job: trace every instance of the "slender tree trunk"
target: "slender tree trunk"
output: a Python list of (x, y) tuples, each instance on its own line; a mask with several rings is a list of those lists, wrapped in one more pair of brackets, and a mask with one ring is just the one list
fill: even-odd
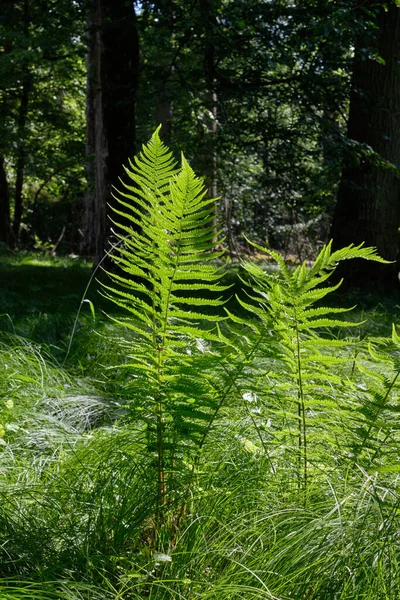
[(11, 239), (10, 214), (10, 198), (7, 177), (4, 166), (4, 158), (0, 156), (0, 241), (8, 246), (10, 245)]
[(208, 182), (209, 193), (211, 197), (215, 198), (217, 194), (217, 157), (216, 146), (217, 124), (217, 94), (215, 88), (214, 63), (214, 49), (212, 45), (209, 45), (206, 50), (205, 60), (206, 84), (205, 102), (208, 109), (210, 117), (207, 124), (210, 135), (210, 151), (207, 156), (207, 164), (206, 175)]
[(96, 255), (96, 242), (95, 225), (96, 203), (95, 146), (95, 116), (94, 103), (96, 84), (97, 80), (96, 73), (96, 62), (95, 58), (97, 30), (96, 23), (96, 4), (94, 0), (88, 0), (87, 4), (86, 25), (86, 41), (87, 45), (86, 64), (86, 179), (87, 183), (84, 201), (84, 210), (82, 226), (82, 238), (80, 244), (80, 253), (84, 255)]
[[(22, 87), (19, 105), (17, 131), (18, 139), (16, 169), (15, 197), (14, 202), (14, 216), (12, 228), (12, 245), (18, 244), (21, 223), (23, 211), (23, 193), (24, 177), (26, 157), (25, 139), (26, 135), (26, 125), (29, 103), (29, 96), (31, 85), (31, 78), (28, 67), (26, 67)], [(23, 30), (26, 40), (29, 36), (30, 10), (30, 0), (24, 0), (23, 19)]]
[(156, 103), (156, 122), (157, 126), (161, 124), (161, 139), (168, 145), (171, 139), (173, 124), (173, 93), (172, 89), (175, 67), (173, 63), (174, 40), (175, 34), (175, 9), (173, 0), (159, 0), (158, 5), (160, 12), (160, 17), (158, 27), (165, 29), (165, 34), (168, 41), (168, 46), (167, 51), (168, 61), (163, 64), (159, 74), (158, 87)]
[[(216, 199), (217, 197), (217, 153), (216, 146), (217, 124), (217, 94), (211, 87), (206, 96), (206, 101), (208, 102), (211, 117), (209, 125), (209, 131), (211, 135), (211, 149), (208, 161), (208, 168), (206, 171), (206, 176), (208, 180), (208, 192), (210, 197)], [(214, 240), (216, 240), (217, 234), (217, 225), (216, 204), (214, 204), (214, 213), (212, 222), (212, 226), (214, 230)]]
[[(329, 179), (328, 195), (325, 200), (326, 208), (331, 214), (332, 208), (335, 204), (337, 199), (338, 186), (337, 184), (341, 175), (341, 162), (338, 153), (339, 141), (341, 137), (339, 115), (336, 107), (328, 103), (324, 106), (323, 113), (323, 119), (321, 125), (321, 134), (322, 156), (323, 164), (322, 171), (328, 175)], [(330, 231), (326, 231), (327, 236)]]
[[(344, 166), (331, 232), (336, 248), (353, 243), (365, 242), (368, 246), (376, 246), (380, 255), (391, 261), (398, 261), (399, 256), (400, 184), (399, 171), (390, 167), (389, 163), (400, 169), (400, 9), (393, 1), (386, 11), (369, 0), (367, 8), (378, 11), (376, 23), (378, 27), (376, 45), (378, 54), (384, 61), (384, 65), (374, 57), (365, 55), (363, 39), (359, 40), (355, 54), (348, 127), (348, 136), (356, 146), (362, 144), (365, 150), (362, 157), (352, 154)], [(339, 274), (347, 278), (347, 284), (364, 287), (381, 285), (392, 289), (398, 286), (398, 266), (396, 262), (390, 266), (362, 261), (345, 262)]]
[(15, 243), (18, 243), (23, 210), (23, 188), (26, 156), (25, 143), (25, 131), (29, 100), (29, 82), (24, 82), (20, 100), (18, 123), (18, 144), (16, 168), (15, 196), (14, 205), (14, 216), (12, 229)]
[(158, 95), (156, 109), (156, 122), (157, 126), (161, 124), (161, 139), (168, 145), (171, 139), (173, 122), (173, 104), (171, 91), (167, 82), (163, 86), (163, 88)]
[[(113, 204), (112, 186), (118, 186), (118, 180), (124, 173), (123, 166), (136, 151), (135, 128), (135, 105), (138, 80), (139, 42), (133, 3), (110, 0), (93, 0), (88, 6), (88, 48), (87, 131), (88, 177), (94, 178), (93, 193), (90, 188), (86, 197), (84, 221), (84, 239), (81, 248), (87, 254), (94, 254), (96, 264), (103, 256), (107, 241), (109, 228), (107, 217), (107, 206)], [(90, 164), (90, 159), (94, 154), (94, 164)]]
[(45, 188), (54, 176), (63, 171), (70, 163), (66, 163), (58, 167), (50, 173), (40, 185), (37, 189), (34, 196), (30, 206), (30, 231), (29, 236), (33, 239), (36, 233), (37, 219), (38, 202), (40, 195)]
[[(206, 35), (206, 44), (204, 56), (204, 67), (206, 88), (205, 93), (205, 105), (209, 112), (209, 119), (207, 124), (209, 135), (209, 142), (206, 146), (204, 160), (204, 172), (209, 195), (212, 199), (217, 197), (217, 155), (216, 146), (217, 124), (217, 95), (215, 81), (215, 52), (213, 36), (214, 28), (214, 18), (211, 5), (210, 0), (199, 0), (200, 4), (200, 9), (202, 13), (205, 25)], [(212, 223), (214, 230), (214, 236), (216, 239), (217, 225), (217, 217), (215, 211)]]

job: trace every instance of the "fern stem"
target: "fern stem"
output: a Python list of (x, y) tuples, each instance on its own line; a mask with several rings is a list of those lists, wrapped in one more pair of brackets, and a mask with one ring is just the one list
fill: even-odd
[(304, 489), (307, 490), (308, 478), (308, 465), (307, 442), (307, 435), (306, 416), (304, 392), (302, 377), (302, 367), (300, 349), (300, 336), (297, 317), (295, 307), (294, 310), (295, 321), (296, 343), (297, 372), (298, 384), (298, 395), (299, 399), (298, 404), (299, 430), (299, 454), (302, 455), (303, 461), (303, 477)]
[[(157, 364), (159, 388), (161, 391), (163, 383), (163, 370), (164, 366), (162, 356), (165, 349), (167, 332), (169, 320), (169, 314), (171, 306), (171, 300), (172, 287), (178, 267), (181, 254), (182, 221), (185, 205), (183, 203), (181, 214), (178, 222), (180, 227), (179, 236), (172, 273), (168, 280), (167, 298), (166, 299), (161, 334), (161, 343), (157, 345), (158, 359)], [(161, 395), (158, 408), (157, 433), (158, 457), (158, 475), (159, 497), (160, 506), (165, 506), (167, 499), (167, 484), (165, 476), (165, 435), (163, 419), (163, 409)]]
[(157, 408), (158, 413), (157, 420), (157, 431), (158, 461), (158, 484), (159, 502), (160, 506), (164, 506), (166, 503), (165, 470), (164, 459), (164, 438), (162, 408), (162, 402), (160, 401)]

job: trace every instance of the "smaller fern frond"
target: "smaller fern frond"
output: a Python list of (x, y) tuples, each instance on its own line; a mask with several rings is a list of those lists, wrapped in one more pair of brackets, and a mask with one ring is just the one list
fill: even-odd
[(373, 365), (367, 365), (357, 360), (358, 371), (362, 374), (362, 386), (358, 386), (359, 406), (354, 419), (355, 444), (354, 449), (354, 460), (365, 464), (371, 469), (373, 464), (377, 467), (376, 460), (393, 453), (397, 462), (397, 449), (400, 439), (400, 430), (397, 417), (399, 411), (400, 383), (400, 366), (398, 358), (400, 351), (400, 338), (393, 323), (392, 327), (391, 346), (385, 341), (382, 348), (376, 348), (374, 344), (369, 343), (369, 354), (373, 361)]
[(272, 389), (264, 388), (263, 393), (267, 402), (285, 415), (285, 422), (280, 425), (281, 437), (285, 428), (297, 437), (298, 476), (306, 488), (311, 465), (319, 461), (320, 452), (331, 454), (334, 446), (337, 450), (343, 437), (342, 420), (348, 417), (348, 410), (331, 399), (339, 396), (346, 384), (345, 368), (348, 358), (349, 342), (342, 343), (334, 339), (333, 331), (338, 328), (357, 326), (361, 323), (336, 318), (341, 314), (349, 312), (352, 308), (340, 308), (321, 305), (321, 300), (338, 289), (342, 283), (330, 286), (323, 285), (329, 278), (340, 261), (356, 258), (386, 262), (377, 255), (374, 248), (352, 245), (332, 253), (332, 242), (324, 246), (311, 267), (304, 262), (294, 269), (290, 268), (279, 254), (257, 244), (253, 244), (259, 251), (270, 256), (277, 263), (278, 271), (270, 272), (250, 262), (244, 262), (244, 269), (250, 280), (252, 289), (245, 300), (240, 299), (240, 305), (259, 319), (260, 327), (272, 329), (274, 333), (270, 338), (270, 344), (275, 346), (275, 357), (276, 375), (269, 373), (268, 384), (276, 377)]

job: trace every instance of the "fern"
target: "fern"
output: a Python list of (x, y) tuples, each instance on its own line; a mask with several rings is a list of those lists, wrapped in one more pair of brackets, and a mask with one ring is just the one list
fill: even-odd
[(264, 331), (270, 331), (269, 344), (264, 351), (270, 359), (265, 370), (267, 383), (263, 387), (271, 410), (271, 402), (275, 402), (275, 416), (281, 421), (274, 432), (277, 443), (294, 452), (299, 483), (306, 490), (311, 466), (318, 469), (323, 454), (331, 451), (346, 412), (342, 406), (338, 406), (336, 391), (346, 389), (345, 377), (341, 372), (348, 359), (345, 350), (350, 342), (334, 339), (326, 334), (336, 327), (352, 327), (359, 324), (337, 317), (351, 309), (324, 306), (320, 303), (325, 297), (339, 288), (341, 283), (323, 286), (341, 260), (357, 258), (386, 262), (377, 255), (374, 249), (353, 245), (332, 253), (331, 242), (322, 249), (313, 265), (308, 269), (305, 262), (292, 271), (278, 253), (254, 244), (260, 250), (274, 259), (278, 266), (278, 273), (271, 273), (250, 262), (244, 264), (245, 271), (250, 277), (252, 289), (248, 294), (248, 300), (239, 300), (242, 306), (258, 317), (258, 340)]
[[(217, 358), (210, 345), (225, 342), (217, 323), (226, 317), (207, 314), (207, 307), (220, 307), (224, 302), (221, 295), (227, 287), (220, 284), (221, 274), (214, 261), (223, 254), (217, 247), (212, 224), (214, 200), (207, 199), (202, 180), (196, 176), (183, 155), (178, 169), (170, 151), (161, 141), (157, 129), (149, 142), (126, 170), (130, 183), (122, 183), (122, 190), (114, 194), (118, 203), (112, 220), (122, 241), (111, 258), (117, 270), (108, 272), (110, 282), (103, 284), (103, 294), (127, 314), (112, 319), (131, 335), (121, 335), (120, 342), (127, 360), (123, 366), (131, 372), (131, 398), (129, 408), (133, 419), (143, 419), (147, 428), (147, 444), (156, 461), (159, 507), (166, 506), (172, 490), (176, 496), (185, 468), (202, 443), (219, 406), (218, 400), (212, 396), (207, 374)], [(211, 291), (215, 298), (208, 298)]]
[(370, 468), (374, 467), (380, 468), (379, 464), (384, 456), (387, 460), (384, 470), (398, 472), (398, 459), (399, 427), (398, 423), (400, 382), (400, 338), (393, 324), (390, 342), (385, 340), (384, 345), (369, 343), (369, 355), (373, 362), (371, 366), (365, 361), (358, 360), (357, 365), (363, 380), (356, 385), (355, 393), (359, 399), (359, 404), (354, 421), (355, 442), (354, 447), (354, 461)]
[[(126, 169), (129, 179), (115, 195), (117, 202), (112, 219), (120, 239), (111, 257), (116, 268), (108, 272), (108, 281), (102, 284), (102, 292), (120, 311), (111, 317), (121, 329), (120, 343), (125, 360), (121, 366), (129, 372), (129, 400), (127, 406), (130, 418), (145, 424), (147, 450), (154, 459), (158, 513), (154, 525), (154, 542), (156, 551), (169, 551), (173, 545), (173, 530), (179, 523), (204, 444), (217, 418), (230, 398), (238, 394), (244, 399), (248, 417), (255, 428), (262, 448), (268, 455), (271, 471), (275, 473), (274, 458), (284, 451), (295, 469), (300, 489), (307, 490), (311, 474), (320, 468), (326, 469), (329, 462), (324, 457), (342, 444), (348, 432), (351, 408), (343, 400), (350, 385), (346, 376), (350, 342), (332, 338), (332, 331), (339, 327), (352, 327), (359, 324), (341, 318), (350, 309), (325, 306), (322, 300), (340, 287), (327, 281), (340, 261), (355, 258), (384, 262), (373, 249), (353, 245), (332, 253), (331, 243), (324, 247), (310, 268), (304, 263), (292, 271), (280, 255), (256, 245), (278, 263), (277, 273), (270, 273), (248, 261), (244, 266), (250, 281), (246, 299), (240, 299), (241, 306), (251, 313), (251, 318), (243, 318), (226, 311), (226, 316), (210, 314), (208, 308), (223, 307), (225, 286), (221, 284), (221, 271), (214, 262), (221, 256), (213, 226), (214, 201), (207, 198), (202, 181), (194, 173), (183, 156), (179, 168), (156, 130), (149, 143)], [(250, 399), (258, 409), (264, 400), (274, 422), (266, 428), (250, 405)], [(165, 539), (165, 514), (173, 515), (174, 523)], [(230, 338), (221, 333), (219, 322), (228, 319)], [(168, 513), (164, 509), (180, 498), (180, 506)]]

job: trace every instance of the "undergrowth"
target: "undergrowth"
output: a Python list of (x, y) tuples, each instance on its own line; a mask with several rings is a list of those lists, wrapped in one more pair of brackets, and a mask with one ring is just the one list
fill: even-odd
[[(380, 261), (373, 249), (351, 246), (334, 253), (327, 244), (312, 265), (289, 268), (278, 254), (261, 247), (278, 265), (272, 272), (249, 261), (242, 266), (242, 288), (235, 303), (224, 304), (228, 293), (218, 261), (220, 242), (212, 227), (213, 201), (206, 198), (202, 184), (183, 157), (179, 167), (156, 134), (126, 171), (132, 182), (122, 188), (113, 218), (119, 241), (100, 289), (109, 300), (108, 321), (95, 304), (86, 303), (64, 365), (60, 366), (69, 341), (58, 332), (56, 341), (47, 330), (42, 344), (9, 317), (0, 338), (0, 597), (9, 600), (72, 600), (205, 599), (396, 600), (400, 597), (399, 556), (399, 429), (397, 425), (400, 371), (400, 338), (397, 329), (372, 313), (372, 325), (366, 322), (368, 311), (353, 316), (351, 310), (332, 301), (337, 287), (328, 282), (339, 261), (357, 258)], [(41, 310), (31, 320), (44, 321)], [(62, 322), (73, 328), (70, 315)]]

